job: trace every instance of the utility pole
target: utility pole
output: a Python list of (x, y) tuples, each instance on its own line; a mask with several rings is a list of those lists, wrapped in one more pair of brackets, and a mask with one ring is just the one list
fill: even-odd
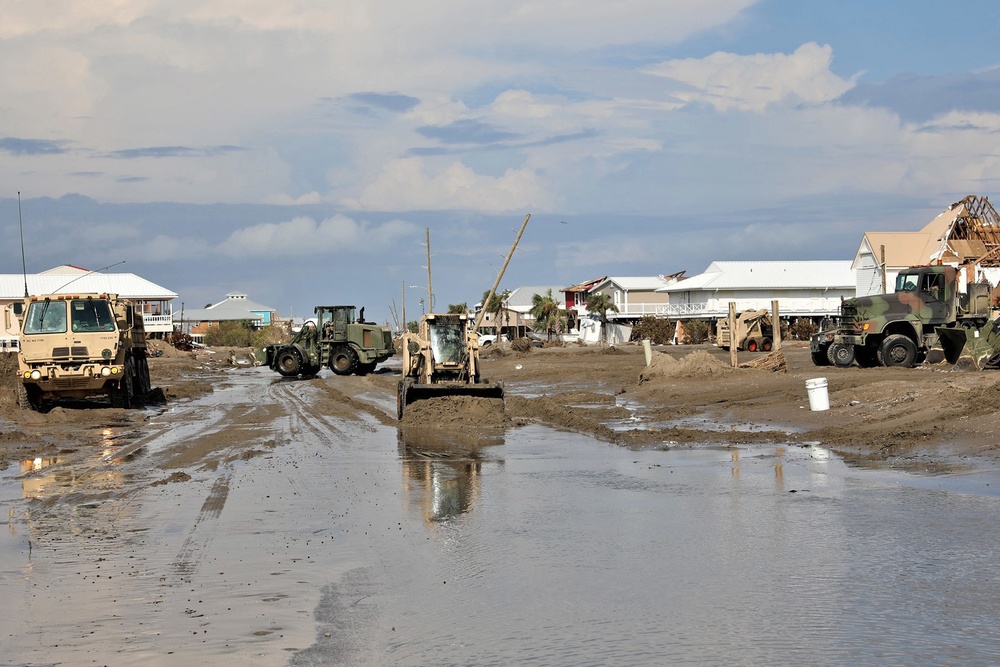
[(431, 253), (429, 231), (429, 226), (426, 230), (427, 265), (427, 296), (428, 310), (433, 312), (433, 301), (431, 277)]

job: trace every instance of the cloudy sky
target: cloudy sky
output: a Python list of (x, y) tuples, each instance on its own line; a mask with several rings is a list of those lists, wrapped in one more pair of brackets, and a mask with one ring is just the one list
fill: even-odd
[(303, 314), (319, 303), (356, 303), (381, 320), (405, 290), (411, 319), (426, 288), (425, 229), (430, 228), (435, 306), (475, 301), (489, 288), (525, 214), (533, 215), (502, 285), (569, 284), (602, 275), (698, 274), (714, 259), (851, 259), (865, 230), (914, 230), (966, 194), (994, 195), (1000, 184), (1000, 4), (994, 0), (889, 2), (864, 0), (816, 3), (797, 0), (468, 0), (464, 2), (381, 0), (102, 0), (0, 0), (0, 234), (4, 240), (0, 272), (20, 272), (17, 195), (20, 191), (29, 272), (69, 263), (94, 269), (126, 260), (113, 270), (135, 272), (176, 292), (193, 308), (239, 290), (283, 313)]

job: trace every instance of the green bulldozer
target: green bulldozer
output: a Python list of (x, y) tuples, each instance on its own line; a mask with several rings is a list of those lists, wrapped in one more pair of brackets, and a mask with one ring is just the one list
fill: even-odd
[(395, 354), (392, 334), (389, 328), (363, 321), (363, 307), (360, 317), (355, 317), (355, 306), (318, 306), (314, 308), (315, 320), (308, 321), (288, 344), (270, 344), (263, 348), (266, 365), (285, 377), (314, 376), (326, 365), (337, 375), (366, 375), (374, 371), (377, 365)]

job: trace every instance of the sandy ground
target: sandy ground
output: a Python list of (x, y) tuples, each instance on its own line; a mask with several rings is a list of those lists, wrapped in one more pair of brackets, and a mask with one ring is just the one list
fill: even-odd
[[(807, 346), (795, 344), (785, 346), (783, 371), (728, 367), (728, 353), (705, 345), (655, 348), (653, 362), (647, 369), (641, 345), (611, 348), (577, 347), (535, 349), (527, 353), (493, 351), (483, 358), (484, 376), (507, 383), (506, 412), (497, 410), (499, 401), (469, 397), (424, 400), (410, 406), (401, 425), (403, 433), (450, 426), (462, 428), (471, 440), (535, 421), (631, 447), (675, 447), (709, 443), (822, 443), (848, 456), (891, 460), (980, 460), (993, 465), (1000, 457), (997, 421), (1000, 375), (993, 372), (955, 372), (944, 366), (925, 366), (915, 369), (813, 367)], [(117, 410), (100, 399), (61, 405), (42, 413), (18, 410), (14, 402), (11, 359), (0, 360), (0, 467), (17, 460), (63, 452), (100, 442), (105, 428), (142, 436), (151, 410)], [(161, 355), (150, 359), (155, 406), (197, 398), (225, 381), (228, 373), (261, 372), (229, 364), (229, 349), (184, 353), (158, 345)], [(323, 413), (350, 419), (367, 412), (386, 424), (395, 424), (395, 396), (399, 373), (389, 367), (365, 377), (340, 377), (324, 370), (319, 378), (291, 381), (323, 383)], [(828, 379), (829, 411), (810, 411), (805, 380), (818, 377)], [(741, 353), (740, 362), (760, 360), (764, 354)], [(228, 445), (223, 435), (218, 446)], [(237, 428), (231, 439), (241, 437)]]

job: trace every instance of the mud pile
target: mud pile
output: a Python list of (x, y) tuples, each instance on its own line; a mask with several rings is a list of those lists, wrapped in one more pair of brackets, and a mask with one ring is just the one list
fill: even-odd
[(504, 409), (504, 404), (501, 399), (470, 396), (440, 396), (415, 401), (406, 406), (402, 423), (408, 426), (484, 429), (501, 429), (507, 427), (511, 422)]
[(15, 353), (0, 353), (0, 389), (7, 388), (13, 388), (15, 384), (16, 373), (18, 368), (17, 357)]
[(691, 378), (724, 376), (733, 372), (732, 368), (704, 351), (696, 351), (685, 356), (678, 360), (665, 353), (654, 353), (650, 365), (639, 374), (639, 384), (672, 378)]

